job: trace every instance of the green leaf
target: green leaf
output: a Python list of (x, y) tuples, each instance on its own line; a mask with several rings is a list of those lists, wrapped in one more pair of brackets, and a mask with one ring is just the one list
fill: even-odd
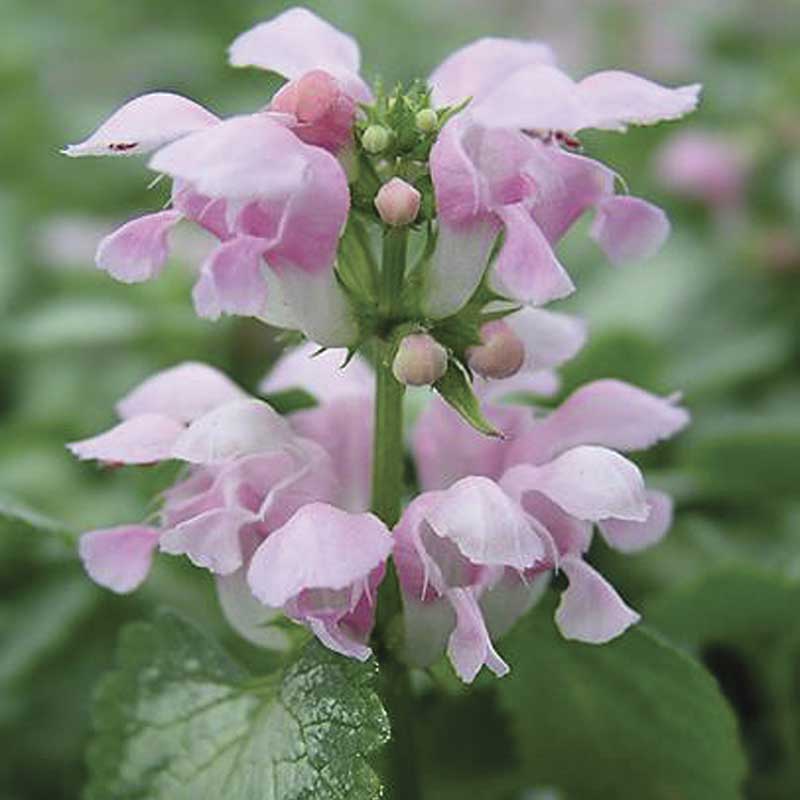
[(720, 497), (774, 504), (776, 496), (795, 497), (797, 492), (797, 465), (800, 458), (800, 422), (795, 414), (784, 414), (774, 417), (758, 417), (751, 414), (737, 414), (698, 424), (696, 430), (680, 443), (680, 453), (705, 492)]
[(41, 534), (52, 534), (62, 543), (71, 546), (76, 539), (64, 524), (33, 509), (24, 503), (6, 495), (0, 495), (0, 535), (24, 533), (25, 536)]
[(464, 420), (479, 432), (489, 436), (500, 437), (500, 433), (484, 416), (480, 408), (480, 404), (462, 367), (455, 361), (451, 359), (445, 375), (433, 385), (436, 390), (448, 404), (458, 412)]
[(372, 302), (376, 296), (376, 277), (378, 270), (374, 253), (374, 244), (370, 241), (367, 229), (362, 221), (357, 215), (353, 214), (349, 219), (343, 235), (339, 242), (338, 265), (338, 272), (345, 286), (363, 302)]
[[(800, 665), (800, 625), (796, 611), (800, 603), (800, 584), (787, 579), (777, 571), (768, 571), (741, 564), (717, 570), (659, 595), (647, 607), (647, 618), (676, 641), (701, 650), (708, 657), (715, 658), (722, 683), (740, 709), (745, 739), (753, 767), (749, 780), (752, 796), (795, 797), (800, 791), (800, 704), (797, 692), (797, 676)], [(773, 754), (766, 762), (763, 756), (767, 747)], [(774, 795), (768, 787), (774, 787), (778, 793)]]
[(695, 660), (639, 627), (607, 645), (597, 646), (565, 641), (558, 634), (549, 615), (540, 610), (528, 616), (504, 642), (502, 653), (512, 666), (512, 673), (497, 686), (502, 706), (513, 720), (526, 782), (532, 785), (552, 785), (581, 800), (617, 798), (646, 798), (650, 800), (735, 800), (746, 769), (734, 717), (712, 678)]
[(43, 661), (45, 657), (67, 640), (77, 626), (96, 605), (99, 593), (96, 588), (76, 565), (75, 570), (54, 570), (52, 574), (38, 574), (34, 583), (0, 603), (0, 638), (4, 642), (0, 653), (0, 687), (9, 684)]
[(659, 594), (647, 606), (646, 617), (648, 621), (675, 641), (692, 646), (698, 646), (708, 642), (729, 641), (747, 641), (772, 635), (778, 635), (798, 625), (797, 610), (800, 606), (800, 586), (778, 574), (745, 565), (735, 565), (703, 576), (699, 579)]
[(283, 671), (266, 677), (253, 677), (231, 660), (213, 641), (172, 613), (161, 613), (154, 623), (134, 623), (122, 631), (117, 669), (100, 685), (95, 708), (96, 737), (89, 754), (91, 777), (86, 800), (280, 800), (362, 800), (381, 797), (380, 782), (365, 757), (388, 739), (388, 718), (371, 686), (377, 667), (341, 657), (311, 641)]
[(0, 689), (6, 688), (37, 666), (69, 637), (76, 627), (96, 604), (99, 592), (78, 566), (74, 538), (64, 525), (7, 496), (0, 496), (0, 588), (3, 598), (0, 604), (0, 639), (4, 643), (0, 653)]

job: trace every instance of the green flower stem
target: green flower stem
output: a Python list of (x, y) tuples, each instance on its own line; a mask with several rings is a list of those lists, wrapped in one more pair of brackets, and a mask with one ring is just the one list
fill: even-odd
[(385, 229), (383, 241), (383, 254), (378, 295), (378, 312), (383, 321), (390, 326), (399, 319), (402, 313), (402, 298), (405, 276), (408, 233), (407, 229), (403, 227)]
[[(395, 622), (402, 611), (399, 584), (394, 566), (390, 561), (385, 578), (380, 589), (374, 643), (381, 670), (381, 693), (390, 719), (392, 734), (386, 757), (385, 775), (389, 798), (393, 800), (418, 800), (422, 797), (417, 767), (414, 737), (414, 703), (408, 668), (398, 659), (392, 636)], [(372, 510), (391, 529), (400, 518), (403, 490), (404, 454), (403, 429), (403, 400), (405, 388), (391, 374), (395, 344), (388, 338), (377, 339), (376, 368), (375, 424), (372, 482)], [(406, 265), (407, 231), (403, 229), (388, 229), (384, 235), (383, 258), (378, 290), (378, 310), (388, 330), (401, 313), (401, 298)]]

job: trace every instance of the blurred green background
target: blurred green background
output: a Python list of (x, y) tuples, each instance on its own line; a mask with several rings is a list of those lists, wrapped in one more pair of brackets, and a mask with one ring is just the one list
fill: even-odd
[[(562, 306), (585, 316), (591, 323), (590, 346), (565, 372), (565, 391), (588, 378), (614, 375), (658, 392), (682, 391), (695, 419), (690, 432), (641, 459), (653, 481), (677, 495), (678, 521), (667, 541), (639, 557), (618, 558), (599, 548), (592, 558), (654, 626), (702, 656), (736, 709), (752, 766), (747, 791), (754, 798), (800, 797), (800, 593), (800, 491), (800, 8), (794, 0), (666, 0), (577, 3), (458, 0), (342, 0), (307, 5), (361, 41), (365, 76), (391, 83), (423, 76), (453, 49), (485, 34), (546, 39), (575, 76), (608, 66), (628, 69), (669, 83), (704, 82), (702, 109), (687, 122), (585, 138), (588, 151), (618, 169), (634, 192), (666, 207), (675, 230), (663, 253), (648, 263), (614, 271), (578, 230), (565, 244), (563, 258), (577, 277), (579, 292)], [(199, 242), (179, 235), (174, 262), (157, 283), (125, 288), (93, 268), (93, 248), (102, 236), (137, 211), (163, 205), (166, 188), (147, 189), (151, 176), (137, 159), (71, 161), (59, 155), (60, 146), (81, 139), (127, 98), (151, 90), (176, 90), (225, 115), (263, 105), (279, 83), (264, 72), (228, 68), (224, 50), (238, 33), (289, 5), (265, 0), (132, 0), (0, 0), (0, 489), (4, 522), (0, 539), (0, 800), (75, 798), (85, 778), (83, 762), (91, 689), (112, 660), (118, 626), (165, 602), (213, 625), (244, 658), (255, 658), (223, 627), (207, 577), (164, 558), (143, 591), (123, 600), (92, 587), (77, 565), (70, 532), (143, 518), (170, 474), (165, 469), (104, 471), (73, 461), (62, 445), (110, 426), (116, 399), (147, 374), (184, 359), (201, 359), (220, 366), (252, 389), (278, 351), (273, 331), (242, 319), (212, 324), (196, 319), (188, 299)], [(744, 186), (735, 202), (723, 208), (673, 190), (656, 169), (659, 151), (684, 129), (700, 130), (738, 153)]]

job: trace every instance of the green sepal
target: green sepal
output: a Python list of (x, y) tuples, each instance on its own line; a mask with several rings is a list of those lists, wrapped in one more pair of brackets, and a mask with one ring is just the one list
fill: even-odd
[(474, 392), (464, 367), (455, 359), (451, 359), (445, 374), (441, 379), (434, 384), (434, 388), (449, 405), (467, 422), (477, 431), (487, 436), (502, 437), (501, 433), (485, 418), (481, 410), (479, 401)]
[(368, 233), (361, 219), (356, 214), (351, 214), (343, 235), (340, 240), (337, 261), (338, 273), (343, 284), (356, 298), (365, 303), (373, 303), (376, 296), (376, 279), (378, 268)]
[(266, 402), (280, 414), (287, 415), (298, 411), (316, 407), (318, 403), (315, 397), (307, 391), (301, 388), (291, 388), (282, 391), (263, 395)]

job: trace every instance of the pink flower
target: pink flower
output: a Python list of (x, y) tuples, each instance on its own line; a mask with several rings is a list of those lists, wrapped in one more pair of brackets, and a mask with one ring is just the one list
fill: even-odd
[(338, 80), (349, 95), (359, 102), (368, 102), (371, 98), (371, 92), (359, 75), (360, 63), (360, 51), (356, 41), (304, 8), (292, 8), (240, 35), (232, 44), (230, 50), (230, 62), (235, 67), (254, 66), (277, 73), (293, 81), (314, 70), (324, 70)]
[[(499, 404), (484, 396), (483, 412), (505, 435), (505, 439), (490, 439), (477, 433), (443, 402), (433, 399), (418, 420), (412, 440), (419, 480), (426, 492), (409, 507), (398, 529), (395, 556), (404, 591), (409, 655), (413, 663), (430, 664), (445, 648), (446, 639), (457, 629), (460, 619), (472, 621), (470, 658), (449, 653), (460, 676), (471, 681), (481, 664), (496, 665), (489, 636), (499, 636), (537, 600), (549, 570), (563, 570), (570, 582), (555, 616), (563, 636), (597, 644), (615, 637), (638, 619), (606, 581), (584, 561), (596, 525), (608, 545), (623, 552), (635, 552), (659, 542), (672, 523), (672, 501), (665, 493), (646, 489), (640, 471), (617, 451), (644, 449), (684, 428), (689, 416), (672, 398), (661, 398), (620, 382), (608, 380), (585, 385), (548, 415), (536, 416), (524, 407)], [(469, 570), (459, 561), (460, 581), (443, 587), (430, 579), (431, 562), (442, 549), (425, 551), (424, 541), (434, 542), (424, 525), (432, 526), (444, 539), (452, 519), (471, 521), (470, 537), (493, 544), (514, 529), (490, 498), (526, 517), (542, 544), (542, 553), (536, 560), (508, 559), (501, 570), (480, 551), (458, 551), (470, 560)], [(460, 612), (450, 607), (448, 590), (459, 587)], [(444, 501), (448, 515), (439, 520), (433, 511)]]
[(128, 222), (101, 242), (97, 256), (97, 265), (122, 282), (141, 282), (158, 276), (168, 257), (168, 233), (183, 218), (191, 219), (220, 240), (203, 265), (193, 295), (197, 314), (213, 319), (224, 313), (252, 316), (279, 326), (298, 328), (316, 340), (329, 345), (350, 344), (355, 336), (355, 324), (333, 271), (338, 240), (346, 221), (350, 199), (345, 173), (333, 155), (351, 139), (357, 101), (369, 100), (369, 91), (358, 75), (359, 53), (354, 41), (303, 9), (293, 9), (239, 37), (231, 48), (231, 61), (238, 66), (252, 64), (276, 71), (292, 79), (276, 96), (268, 110), (223, 121), (197, 104), (173, 93), (154, 93), (137, 98), (120, 108), (86, 140), (63, 151), (70, 156), (136, 154), (157, 151), (150, 164), (151, 168), (174, 179), (172, 208)]
[[(433, 662), (445, 647), (457, 674), (470, 683), (484, 664), (500, 677), (509, 669), (492, 645), (491, 634), (499, 635), (535, 601), (543, 586), (536, 576), (561, 566), (571, 582), (555, 618), (565, 636), (586, 641), (608, 641), (638, 619), (604, 580), (581, 560), (582, 551), (566, 549), (565, 531), (577, 531), (585, 541), (585, 523), (602, 519), (643, 520), (648, 514), (641, 474), (629, 461), (606, 449), (585, 447), (572, 449), (546, 466), (519, 471), (498, 483), (484, 477), (465, 477), (446, 490), (422, 494), (406, 510), (396, 530), (394, 556), (404, 596), (407, 657), (421, 666)], [(528, 493), (544, 499), (544, 505), (526, 504)], [(484, 596), (487, 600), (486, 612), (482, 607)]]
[(649, 124), (683, 115), (696, 107), (699, 86), (669, 89), (624, 72), (601, 72), (575, 83), (552, 65), (552, 53), (539, 44), (489, 39), (471, 44), (445, 61), (430, 77), (436, 103), (457, 103), (472, 97), (468, 108), (446, 124), (430, 155), (440, 223), (440, 244), (432, 266), (426, 310), (435, 317), (454, 313), (468, 299), (480, 281), (491, 246), (502, 229), (506, 238), (491, 272), (496, 290), (514, 299), (539, 305), (569, 294), (575, 288), (551, 248), (578, 217), (591, 207), (599, 211), (591, 235), (615, 262), (649, 257), (663, 243), (670, 227), (662, 211), (639, 199), (614, 196), (615, 174), (598, 163), (563, 151), (559, 145), (584, 127), (623, 130), (629, 124)]
[(283, 526), (271, 534), (255, 552), (247, 572), (247, 580), (255, 596), (265, 605), (283, 608), (288, 616), (307, 625), (326, 646), (345, 655), (365, 660), (372, 654), (366, 643), (373, 626), (378, 587), (383, 577), (386, 561), (392, 549), (392, 538), (383, 523), (370, 513), (350, 514), (327, 504), (313, 503), (304, 506)]
[[(280, 610), (264, 606), (253, 594), (244, 577), (262, 543), (292, 520), (297, 512), (313, 503), (332, 503), (328, 516), (335, 517), (338, 508), (362, 513), (368, 505), (371, 434), (371, 396), (364, 390), (372, 385), (371, 370), (357, 359), (345, 372), (335, 370), (345, 354), (328, 351), (320, 362), (329, 366), (329, 378), (322, 386), (335, 387), (337, 374), (343, 384), (321, 397), (320, 407), (285, 418), (246, 393), (219, 372), (203, 364), (187, 363), (152, 376), (122, 399), (117, 407), (123, 422), (107, 433), (69, 446), (77, 456), (112, 463), (142, 464), (175, 458), (188, 463), (188, 470), (166, 493), (156, 526), (127, 526), (84, 534), (80, 552), (91, 578), (119, 593), (134, 590), (146, 577), (155, 547), (169, 554), (186, 556), (196, 565), (215, 573), (222, 608), (238, 632), (260, 645), (281, 648), (286, 638), (267, 625)], [(350, 650), (361, 657), (371, 625), (375, 594), (384, 567), (376, 568), (366, 582), (371, 600), (355, 600), (342, 625), (360, 632)], [(309, 355), (309, 346), (284, 357), (269, 385), (278, 389)], [(300, 622), (314, 608), (302, 604), (320, 593), (306, 593), (300, 607), (282, 602)], [(325, 642), (339, 634), (314, 621), (311, 626)], [(261, 557), (259, 570), (270, 570)]]
[(712, 208), (723, 208), (737, 205), (741, 201), (748, 172), (748, 166), (742, 152), (729, 140), (722, 135), (698, 130), (685, 130), (672, 135), (664, 144), (657, 157), (656, 172), (664, 186), (679, 194), (699, 200)]

